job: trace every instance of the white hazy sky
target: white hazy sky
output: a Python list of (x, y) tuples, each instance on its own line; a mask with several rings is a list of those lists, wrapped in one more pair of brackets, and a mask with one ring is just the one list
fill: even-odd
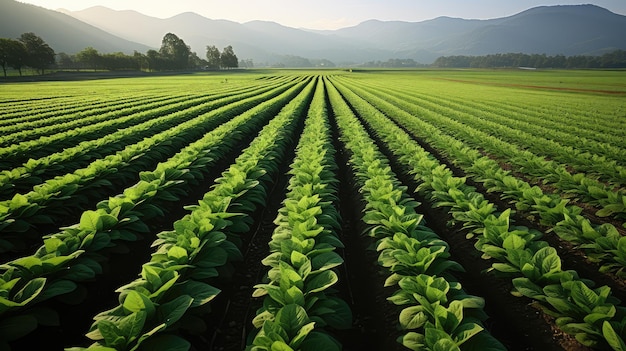
[(502, 17), (511, 15), (532, 7), (544, 5), (556, 5), (592, 3), (626, 16), (626, 0), (549, 1), (533, 0), (381, 0), (199, 0), (176, 0), (172, 1), (150, 0), (19, 0), (19, 1), (53, 9), (63, 8), (74, 11), (99, 5), (118, 10), (135, 10), (144, 14), (161, 18), (167, 18), (183, 12), (191, 11), (212, 19), (224, 19), (240, 22), (255, 20), (264, 20), (277, 22), (286, 26), (316, 29), (334, 29), (355, 25), (367, 19), (418, 21), (444, 16), (479, 19)]

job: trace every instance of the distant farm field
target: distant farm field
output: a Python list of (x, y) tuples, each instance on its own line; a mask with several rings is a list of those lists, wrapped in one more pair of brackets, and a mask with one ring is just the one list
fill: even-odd
[(626, 71), (486, 70), (253, 70), (173, 76), (0, 83), (0, 350), (67, 349), (126, 350), (626, 350)]

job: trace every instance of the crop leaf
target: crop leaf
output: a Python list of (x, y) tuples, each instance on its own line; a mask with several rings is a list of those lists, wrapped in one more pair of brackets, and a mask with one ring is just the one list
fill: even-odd
[(475, 323), (463, 323), (454, 330), (453, 337), (454, 340), (457, 345), (460, 345), (467, 341), (485, 329), (479, 325)]
[(602, 333), (604, 337), (613, 350), (618, 351), (626, 351), (626, 344), (622, 338), (618, 334), (613, 327), (609, 321), (604, 321), (602, 328)]
[(308, 335), (314, 330), (315, 326), (315, 322), (310, 322), (299, 329), (297, 333), (293, 338), (289, 344), (290, 347), (297, 350)]
[(399, 317), (400, 325), (402, 328), (407, 330), (412, 329), (417, 329), (423, 326), (429, 319), (428, 315), (424, 313), (424, 306), (411, 306), (402, 310)]
[(185, 294), (190, 296), (194, 299), (191, 307), (197, 307), (203, 305), (207, 303), (216, 297), (221, 291), (221, 290), (212, 286), (208, 284), (192, 280), (188, 280), (182, 284), (180, 294)]
[(307, 336), (300, 346), (300, 351), (318, 351), (322, 350), (327, 351), (341, 351), (341, 347), (340, 343), (329, 335), (324, 333), (313, 331)]
[(130, 341), (136, 339), (141, 333), (145, 324), (147, 313), (142, 311), (133, 313), (121, 319), (118, 324), (117, 327), (121, 334), (126, 337)]
[(36, 278), (31, 280), (16, 294), (14, 298), (14, 302), (21, 304), (26, 304), (38, 296), (43, 290), (46, 283), (46, 278)]
[(294, 351), (289, 345), (282, 341), (274, 341), (271, 346), (270, 351)]
[[(0, 340), (9, 341), (16, 340), (21, 338), (27, 335), (36, 329), (38, 324), (37, 318), (32, 315), (24, 314), (25, 315), (20, 315), (8, 317), (0, 320)], [(2, 345), (0, 342), (0, 349)]]
[(160, 351), (186, 351), (190, 350), (191, 346), (190, 342), (178, 336), (168, 334), (164, 334), (149, 338), (141, 344), (141, 350)]
[(316, 275), (309, 280), (305, 282), (305, 293), (308, 294), (316, 292), (322, 291), (336, 283), (338, 281), (338, 277), (336, 273), (330, 270), (325, 270)]
[(571, 294), (572, 298), (577, 305), (587, 310), (590, 310), (597, 305), (600, 299), (598, 295), (594, 291), (588, 287), (581, 281), (574, 281), (571, 290)]
[(414, 332), (410, 332), (398, 338), (398, 342), (404, 346), (414, 351), (419, 351), (424, 349), (424, 335)]
[[(329, 326), (334, 329), (341, 330), (352, 328), (352, 312), (345, 300), (337, 297), (331, 296), (329, 297), (321, 298), (313, 303), (313, 305), (309, 310), (309, 315), (319, 317)], [(309, 302), (314, 299), (309, 299)]]
[(125, 349), (127, 344), (127, 340), (119, 329), (114, 322), (107, 320), (100, 320), (97, 325), (99, 331), (104, 340), (105, 345), (119, 350)]
[(277, 313), (275, 321), (286, 331), (288, 335), (295, 336), (300, 329), (310, 321), (305, 309), (301, 306), (293, 304), (288, 304), (280, 309)]
[(154, 303), (149, 299), (149, 297), (134, 290), (130, 290), (126, 296), (122, 305), (125, 311), (131, 312), (137, 312), (144, 311), (150, 316), (154, 313), (155, 309)]
[(313, 270), (327, 270), (338, 266), (343, 263), (343, 259), (336, 252), (332, 251), (330, 252), (326, 252), (313, 256), (311, 261)]
[(169, 302), (160, 305), (157, 309), (157, 313), (159, 317), (159, 320), (170, 326), (176, 322), (183, 317), (185, 313), (193, 303), (194, 299), (187, 295), (182, 295)]

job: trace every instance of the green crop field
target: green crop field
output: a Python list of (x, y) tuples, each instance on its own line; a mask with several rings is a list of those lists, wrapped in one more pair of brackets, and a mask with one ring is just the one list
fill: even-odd
[(447, 350), (626, 350), (626, 71), (490, 70), (257, 70), (85, 80), (78, 73), (63, 81), (0, 83), (0, 350), (63, 350)]

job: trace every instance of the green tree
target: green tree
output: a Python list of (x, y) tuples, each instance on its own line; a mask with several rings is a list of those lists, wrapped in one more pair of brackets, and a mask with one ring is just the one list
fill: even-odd
[(191, 52), (190, 47), (186, 45), (184, 41), (172, 33), (167, 33), (162, 40), (162, 44), (159, 53), (167, 62), (170, 69), (184, 69), (188, 67), (189, 59)]
[(76, 69), (78, 68), (75, 61), (73, 57), (67, 54), (67, 53), (62, 52), (57, 55), (57, 64), (58, 68), (65, 69)]
[(238, 66), (238, 59), (234, 52), (233, 48), (229, 45), (223, 49), (223, 51), (220, 56), (221, 66), (221, 67), (228, 68), (237, 68)]
[(149, 70), (150, 64), (147, 56), (137, 51), (134, 51), (133, 56), (133, 57), (137, 63), (138, 69), (143, 71), (145, 69)]
[(204, 67), (208, 65), (207, 61), (199, 57), (196, 52), (191, 52), (190, 56), (189, 57), (189, 68), (198, 69)]
[(253, 60), (251, 59), (244, 59), (240, 60), (238, 66), (244, 68), (253, 68), (254, 66)]
[(88, 47), (76, 54), (76, 56), (78, 61), (82, 64), (84, 68), (91, 68), (96, 70), (100, 64), (102, 58), (98, 51), (92, 47)]
[(5, 78), (7, 75), (7, 68), (12, 67), (18, 70), (21, 77), (22, 73), (21, 69), (25, 63), (27, 59), (27, 54), (26, 49), (23, 44), (19, 41), (11, 39), (5, 38), (0, 38), (0, 64), (2, 67)]
[(19, 39), (23, 44), (27, 52), (26, 65), (36, 69), (40, 74), (44, 74), (44, 70), (50, 65), (55, 63), (55, 52), (43, 39), (31, 32), (29, 32), (21, 35)]
[(146, 52), (146, 58), (148, 71), (152, 71), (159, 70), (163, 69), (163, 61), (161, 58), (161, 56), (158, 51), (151, 49)]
[(221, 56), (220, 52), (218, 48), (212, 45), (206, 47), (207, 52), (206, 53), (207, 63), (207, 67), (210, 69), (219, 69), (221, 65)]

